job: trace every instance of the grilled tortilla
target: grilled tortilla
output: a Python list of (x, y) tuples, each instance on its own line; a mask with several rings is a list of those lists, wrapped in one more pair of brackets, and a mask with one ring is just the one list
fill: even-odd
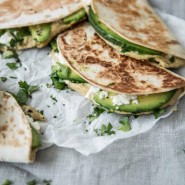
[(22, 0), (21, 2), (17, 0), (14, 1), (7, 0), (0, 2), (1, 13), (0, 14), (0, 50), (14, 49), (18, 50), (35, 47), (41, 48), (47, 45), (51, 40), (54, 37), (59, 33), (67, 29), (73, 25), (85, 19), (86, 15), (84, 10), (80, 2), (75, 0), (67, 0), (61, 1), (63, 0), (51, 1), (37, 0), (33, 2), (31, 1), (26, 1)]
[[(66, 84), (73, 89), (78, 91), (83, 95), (92, 100), (93, 102), (110, 111), (124, 114), (133, 113), (150, 113), (156, 109), (163, 108), (173, 104), (181, 97), (184, 92), (185, 83), (185, 79), (167, 70), (149, 62), (137, 60), (126, 56), (121, 55), (111, 47), (97, 35), (95, 31), (88, 23), (85, 23), (72, 30), (68, 31), (63, 34), (59, 35), (57, 39), (59, 54), (55, 54), (54, 60), (60, 62), (53, 67), (53, 71), (51, 76), (55, 86), (62, 89), (62, 83)], [(155, 106), (150, 101), (161, 102)], [(145, 104), (143, 109), (141, 104)]]
[(149, 60), (157, 63), (163, 67), (170, 68), (176, 68), (185, 65), (185, 49), (181, 47), (179, 43), (172, 34), (167, 27), (157, 15), (147, 2), (147, 0), (135, 0), (129, 1), (123, 0), (119, 1), (113, 0), (92, 0), (91, 7), (89, 10), (89, 20), (92, 25), (96, 30), (100, 36), (106, 40), (109, 44), (125, 55), (133, 58), (140, 59)]
[(31, 118), (27, 117), (17, 102), (12, 95), (6, 92), (2, 91), (0, 91), (0, 161), (13, 162), (28, 163), (33, 162), (35, 157), (36, 151), (40, 143), (39, 137), (37, 132), (35, 128), (29, 123), (32, 122)]

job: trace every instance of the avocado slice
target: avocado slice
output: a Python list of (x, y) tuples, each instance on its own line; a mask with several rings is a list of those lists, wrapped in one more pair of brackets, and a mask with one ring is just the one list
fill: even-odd
[(160, 108), (161, 107), (165, 104), (172, 98), (175, 93), (176, 90), (160, 93), (147, 95), (139, 95), (138, 98), (138, 104), (134, 104), (131, 100), (131, 103), (126, 105), (127, 104), (121, 105), (113, 105), (112, 98), (110, 97), (117, 95), (116, 93), (109, 92), (108, 95), (108, 97), (103, 99), (100, 98), (100, 92), (94, 94), (94, 95), (92, 98), (92, 99), (95, 103), (108, 110), (112, 112), (118, 111), (120, 112), (137, 113), (146, 112), (150, 112)]
[(83, 8), (81, 9), (80, 10), (76, 12), (71, 15), (70, 15), (65, 18), (64, 18), (62, 22), (65, 24), (74, 23), (76, 23), (84, 19), (86, 15), (86, 13), (84, 9)]
[(49, 23), (45, 23), (47, 24), (43, 24), (32, 26), (30, 26), (29, 29), (33, 38), (36, 42), (45, 42), (50, 36), (51, 28), (51, 24)]
[(122, 51), (123, 53), (133, 51), (137, 52), (140, 54), (157, 55), (161, 55), (161, 52), (147, 48), (144, 47), (130, 42), (126, 40), (120, 36), (112, 30), (109, 28), (103, 23), (99, 20), (97, 15), (93, 12), (92, 8), (90, 6), (89, 11), (89, 17), (88, 15), (89, 21), (90, 23), (97, 32), (100, 35), (105, 39), (113, 44), (118, 46), (122, 48)]
[(31, 127), (32, 137), (32, 149), (36, 149), (41, 146), (41, 141), (40, 136), (36, 129), (32, 126), (29, 127)]

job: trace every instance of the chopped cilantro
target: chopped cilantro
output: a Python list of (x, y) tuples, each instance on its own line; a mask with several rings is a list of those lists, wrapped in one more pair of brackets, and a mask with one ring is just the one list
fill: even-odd
[(6, 82), (7, 80), (7, 78), (5, 77), (0, 77), (0, 81), (2, 82)]
[(165, 109), (157, 109), (159, 110), (155, 110), (153, 113), (155, 117), (155, 119), (159, 118), (165, 111)]
[(57, 118), (57, 116), (55, 116), (52, 118)]
[(11, 76), (10, 77), (10, 78), (15, 79), (17, 79), (17, 77)]
[(56, 102), (57, 102), (56, 96), (55, 98), (51, 93), (50, 98)]
[(175, 61), (175, 57), (173, 56), (168, 60), (172, 63), (176, 62)]
[(44, 179), (43, 182), (45, 185), (51, 185), (52, 180), (48, 180)]
[(36, 185), (37, 183), (35, 179), (33, 180), (32, 180), (28, 182), (27, 181), (27, 185)]
[(95, 107), (92, 113), (92, 115), (91, 113), (88, 117), (90, 121), (90, 123), (100, 116), (105, 110), (99, 107)]
[(12, 181), (8, 179), (7, 179), (3, 181), (1, 185), (11, 185), (12, 183)]
[(47, 88), (51, 88), (52, 86), (52, 84), (47, 83), (46, 86)]
[(121, 126), (118, 130), (125, 132), (126, 132), (130, 130), (131, 130), (131, 128), (128, 117), (123, 117), (123, 118), (120, 122)]
[(31, 86), (26, 83), (28, 82), (22, 81), (17, 82), (19, 83), (19, 86), (20, 88), (17, 94), (18, 95), (12, 94), (20, 105), (26, 105), (29, 98), (30, 96), (31, 98), (31, 94), (39, 89), (39, 87), (37, 86)]
[(6, 30), (2, 29), (0, 31), (0, 37), (6, 32), (4, 31)]
[(115, 134), (115, 133), (116, 132), (111, 129), (113, 128), (111, 124), (109, 123), (107, 126), (103, 124), (100, 129), (94, 129), (94, 130), (98, 136), (110, 135)]
[(42, 110), (38, 111), (40, 113), (43, 115), (44, 115), (44, 111)]
[(19, 63), (13, 62), (12, 63), (8, 63), (6, 64), (10, 69), (15, 70), (21, 66), (16, 65)]

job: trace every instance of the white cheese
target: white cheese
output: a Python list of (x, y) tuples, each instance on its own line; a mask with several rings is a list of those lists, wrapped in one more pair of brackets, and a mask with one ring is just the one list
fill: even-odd
[(55, 52), (55, 57), (56, 57), (58, 61), (56, 61), (62, 64), (68, 65), (66, 60), (62, 54), (59, 53), (61, 52)]
[(138, 104), (138, 100), (137, 99), (133, 100), (132, 104), (133, 103), (134, 104)]
[(101, 91), (99, 95), (100, 99), (103, 99), (108, 97), (108, 92), (106, 91)]
[(40, 131), (40, 127), (39, 123), (34, 121), (30, 116), (26, 115), (26, 117), (28, 121), (33, 128), (39, 132)]
[(91, 86), (89, 90), (86, 94), (85, 97), (89, 99), (90, 99), (90, 97), (91, 95), (100, 91), (100, 88), (92, 86)]
[(3, 44), (10, 46), (9, 45), (12, 38), (13, 40), (13, 36), (8, 32), (5, 32), (0, 38), (0, 43)]
[(110, 97), (112, 98), (112, 101), (113, 105), (117, 105), (130, 104), (130, 100), (137, 100), (137, 96), (135, 95), (120, 94), (119, 94), (115, 96)]

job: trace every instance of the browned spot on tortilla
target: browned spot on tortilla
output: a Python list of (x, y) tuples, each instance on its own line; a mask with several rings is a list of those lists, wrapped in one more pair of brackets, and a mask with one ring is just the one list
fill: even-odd
[(5, 131), (8, 129), (8, 125), (6, 124), (2, 126), (0, 126), (0, 132)]
[(10, 122), (13, 122), (14, 120), (13, 116), (10, 117)]
[(24, 133), (24, 131), (23, 130), (19, 130), (18, 133), (18, 134), (23, 135)]

